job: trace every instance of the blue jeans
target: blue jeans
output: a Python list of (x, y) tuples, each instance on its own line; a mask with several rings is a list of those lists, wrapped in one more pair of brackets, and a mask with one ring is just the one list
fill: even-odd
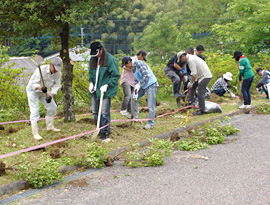
[[(138, 119), (138, 105), (139, 107), (138, 99), (145, 95), (145, 94), (147, 95), (147, 99), (149, 112), (148, 119), (150, 119), (155, 118), (156, 100), (155, 101), (157, 90), (157, 85), (155, 82), (154, 84), (149, 86), (148, 88), (144, 89), (141, 88), (138, 93), (138, 98), (135, 103), (134, 115), (136, 119), (137, 117)], [(147, 123), (147, 124), (152, 125), (154, 125), (154, 120), (149, 120)], [(131, 102), (131, 109), (133, 109), (133, 99)]]
[[(109, 123), (110, 123), (110, 118), (111, 120), (110, 113), (111, 99), (109, 98), (105, 98), (107, 99), (103, 99), (102, 104), (101, 112), (100, 125), (99, 127), (101, 127)], [(92, 105), (92, 110), (95, 120), (95, 121), (97, 125), (98, 113), (100, 104), (100, 100), (97, 100), (96, 96), (96, 92), (92, 94), (92, 99), (91, 97)], [(108, 126), (100, 130), (99, 135), (101, 135), (106, 132), (109, 133), (110, 133), (110, 125), (108, 125)]]
[(254, 75), (253, 77), (243, 80), (242, 84), (242, 88), (241, 91), (243, 94), (244, 101), (244, 105), (250, 105), (251, 103), (251, 99), (250, 88), (253, 81)]
[(223, 96), (225, 93), (226, 92), (223, 87), (222, 87), (217, 90), (213, 92), (219, 96)]

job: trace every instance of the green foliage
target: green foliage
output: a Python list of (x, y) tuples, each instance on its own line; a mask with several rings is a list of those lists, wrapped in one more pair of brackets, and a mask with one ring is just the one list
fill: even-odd
[(138, 143), (134, 144), (131, 147), (131, 151), (127, 152), (127, 157), (124, 164), (127, 166), (134, 167), (143, 167), (141, 166), (148, 167), (148, 166), (155, 167), (160, 165), (164, 165), (165, 161), (164, 162), (164, 157), (169, 157), (171, 154), (173, 146), (173, 143), (170, 141), (166, 141), (155, 138), (156, 139), (150, 139), (149, 141), (151, 142), (151, 146), (150, 146), (146, 148), (147, 150), (140, 151), (140, 146)]
[(6, 47), (0, 47), (0, 98), (1, 100), (0, 109), (19, 108), (24, 111), (25, 111), (28, 106), (27, 102), (27, 98), (25, 90), (25, 87), (21, 87), (19, 83), (19, 80), (26, 76), (23, 73), (24, 68), (16, 69), (11, 69), (12, 65), (4, 64), (9, 61), (9, 57), (6, 53), (8, 48)]
[(95, 168), (97, 167), (102, 168), (105, 161), (106, 162), (108, 158), (108, 150), (99, 145), (95, 142), (96, 143), (88, 143), (87, 146), (86, 159), (86, 163)]
[(270, 108), (269, 103), (264, 103), (260, 104), (258, 107), (257, 105), (256, 112), (259, 114), (270, 114)]
[(25, 155), (22, 156), (24, 162), (21, 166), (20, 164), (17, 174), (18, 179), (22, 179), (29, 182), (32, 185), (36, 188), (40, 188), (45, 185), (52, 184), (54, 180), (60, 180), (60, 182), (63, 178), (61, 173), (59, 173), (59, 169), (60, 167), (59, 163), (55, 160), (49, 157), (42, 154), (40, 157), (35, 163), (27, 161), (27, 159)]
[(209, 148), (209, 145), (203, 142), (199, 139), (195, 137), (193, 138), (185, 138), (182, 140), (178, 140), (180, 141), (175, 142), (176, 147), (177, 145), (178, 150), (183, 151), (195, 151), (197, 150)]

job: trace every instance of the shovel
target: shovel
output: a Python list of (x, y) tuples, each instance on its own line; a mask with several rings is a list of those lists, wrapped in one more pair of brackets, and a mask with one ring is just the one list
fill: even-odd
[(187, 100), (189, 93), (190, 89), (189, 87), (186, 95), (185, 98), (184, 106), (188, 105), (187, 104)]
[(181, 99), (179, 98), (186, 97), (182, 94), (181, 93), (182, 90), (184, 77), (185, 76), (184, 74), (181, 80), (181, 83), (179, 91), (180, 97), (178, 97), (176, 98), (177, 106), (180, 107), (181, 105)]
[[(35, 60), (39, 69), (40, 74), (43, 85), (44, 88), (45, 86), (45, 85), (41, 70), (40, 66), (44, 61), (44, 59), (39, 55), (35, 55)], [(48, 98), (47, 92), (44, 94), (46, 94), (46, 98)]]
[[(134, 113), (136, 100), (137, 99), (133, 98), (133, 106), (132, 110), (131, 119), (135, 118), (134, 117)], [(130, 126), (131, 128), (132, 124), (133, 120), (132, 122), (131, 120)]]
[[(102, 107), (103, 95), (105, 94), (102, 92), (101, 91), (100, 102), (98, 115), (97, 126), (97, 130), (100, 126), (100, 122)], [(91, 138), (91, 142), (95, 142), (99, 133), (99, 130), (98, 130), (94, 132)]]
[(238, 107), (242, 106), (243, 102), (243, 95), (241, 89), (242, 91), (242, 85), (240, 81), (240, 93), (241, 91), (239, 100), (238, 104)]

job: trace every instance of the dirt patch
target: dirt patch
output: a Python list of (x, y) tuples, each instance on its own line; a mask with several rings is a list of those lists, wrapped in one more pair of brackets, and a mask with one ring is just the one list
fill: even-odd
[(175, 142), (175, 141), (179, 141), (182, 136), (180, 136), (178, 132), (173, 132), (170, 138), (170, 141)]
[(122, 123), (124, 124), (115, 125), (120, 128), (125, 128), (130, 127), (130, 123)]
[(114, 159), (113, 161), (112, 156), (108, 155), (108, 157), (107, 162), (103, 163), (107, 166), (113, 166), (114, 164)]
[(4, 175), (5, 173), (6, 164), (1, 160), (0, 161), (0, 176)]
[(0, 130), (4, 130), (5, 129), (3, 125), (0, 125)]
[(50, 155), (53, 159), (57, 159), (61, 157), (63, 155), (64, 151), (61, 153), (59, 148), (56, 148), (50, 151)]
[(156, 112), (156, 116), (162, 115), (166, 113), (169, 113), (175, 111), (174, 109), (162, 109)]
[(14, 128), (11, 126), (10, 126), (7, 131), (9, 133), (14, 133), (18, 132), (21, 128)]
[(95, 125), (95, 119), (93, 118), (83, 118), (79, 120), (75, 123), (87, 123)]
[(245, 109), (244, 113), (245, 111), (245, 114), (249, 114), (251, 110), (252, 109)]
[(193, 136), (193, 133), (196, 129), (196, 127), (192, 126), (188, 128), (187, 131), (189, 135), (189, 136)]
[(221, 97), (214, 93), (211, 93), (210, 97), (210, 101), (213, 102), (218, 103), (222, 103), (223, 101), (223, 99)]
[(58, 142), (60, 143), (56, 143), (55, 146), (59, 148), (63, 148), (68, 147), (68, 143), (66, 142)]
[(85, 187), (89, 185), (86, 180), (85, 178), (81, 178), (83, 179), (79, 179), (69, 182), (68, 184), (72, 185), (74, 187)]
[(141, 107), (140, 112), (148, 112), (150, 110), (147, 108), (142, 108)]

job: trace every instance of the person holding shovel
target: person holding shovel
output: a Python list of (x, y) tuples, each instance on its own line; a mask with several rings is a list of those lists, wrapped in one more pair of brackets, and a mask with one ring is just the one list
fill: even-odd
[(181, 95), (179, 93), (181, 82), (182, 80), (183, 82), (183, 78), (186, 73), (186, 65), (185, 63), (180, 61), (180, 58), (179, 58), (182, 52), (179, 52), (173, 56), (168, 62), (164, 69), (164, 72), (167, 77), (172, 81), (173, 85), (173, 91), (174, 97), (181, 97)]
[[(243, 55), (241, 51), (235, 51), (233, 57), (238, 63), (239, 71), (239, 75), (238, 77), (241, 89), (241, 91), (243, 95), (244, 103), (243, 105), (239, 106), (239, 109), (250, 109), (251, 107), (251, 96), (250, 89), (254, 78), (254, 74), (252, 70), (251, 69), (251, 65), (249, 60)], [(243, 78), (243, 83), (242, 81)]]
[(221, 76), (223, 77), (221, 77), (217, 80), (216, 81), (213, 85), (211, 89), (211, 93), (214, 93), (218, 95), (219, 96), (223, 96), (226, 92), (230, 94), (232, 98), (234, 98), (236, 97), (234, 93), (233, 93), (227, 88), (229, 87), (232, 80), (232, 74), (230, 72), (226, 72), (226, 73)]
[(198, 111), (193, 113), (193, 115), (201, 115), (205, 114), (205, 95), (207, 86), (212, 77), (211, 71), (210, 70), (205, 61), (203, 60), (199, 57), (195, 55), (191, 55), (186, 53), (184, 53), (180, 56), (180, 60), (184, 62), (189, 66), (191, 73), (191, 81), (189, 82), (187, 87), (190, 89), (190, 93), (188, 97), (189, 106), (190, 105), (195, 104), (195, 94), (197, 86), (198, 88), (198, 95), (199, 109)]
[[(30, 110), (30, 116), (32, 131), (33, 136), (35, 140), (41, 140), (42, 138), (38, 132), (38, 127), (37, 122), (40, 116), (39, 113), (39, 101), (42, 103), (47, 111), (46, 120), (47, 130), (51, 130), (56, 132), (61, 131), (53, 126), (54, 121), (54, 117), (57, 113), (57, 106), (53, 98), (57, 93), (58, 89), (60, 88), (62, 60), (58, 57), (52, 59), (50, 65), (43, 65), (36, 69), (33, 75), (32, 75), (26, 88)], [(51, 89), (51, 91), (48, 90)]]
[(121, 67), (125, 66), (126, 67), (133, 70), (132, 71), (132, 72), (135, 78), (135, 85), (133, 95), (133, 99), (135, 99), (135, 106), (133, 101), (132, 99), (131, 104), (132, 111), (134, 105), (134, 113), (135, 119), (137, 118), (138, 120), (138, 99), (145, 95), (147, 95), (147, 100), (149, 112), (148, 119), (149, 119), (144, 129), (149, 129), (153, 128), (154, 122), (153, 118), (155, 118), (156, 100), (155, 101), (158, 85), (157, 79), (150, 68), (145, 62), (140, 60), (133, 62), (131, 58), (127, 56), (126, 56), (122, 58), (122, 63)]
[[(91, 51), (90, 52), (91, 57), (89, 64), (89, 93), (91, 97), (92, 111), (98, 128), (106, 125), (110, 122), (111, 118), (110, 116), (111, 98), (117, 94), (118, 86), (118, 82), (120, 75), (117, 60), (109, 53), (104, 49), (100, 42), (93, 42), (90, 46)], [(110, 125), (107, 126), (99, 131), (100, 140), (106, 142), (110, 141), (109, 137), (110, 133)], [(98, 124), (98, 117), (100, 117), (100, 124)], [(98, 116), (99, 110), (101, 108), (100, 116)], [(102, 107), (99, 105), (102, 104)]]

